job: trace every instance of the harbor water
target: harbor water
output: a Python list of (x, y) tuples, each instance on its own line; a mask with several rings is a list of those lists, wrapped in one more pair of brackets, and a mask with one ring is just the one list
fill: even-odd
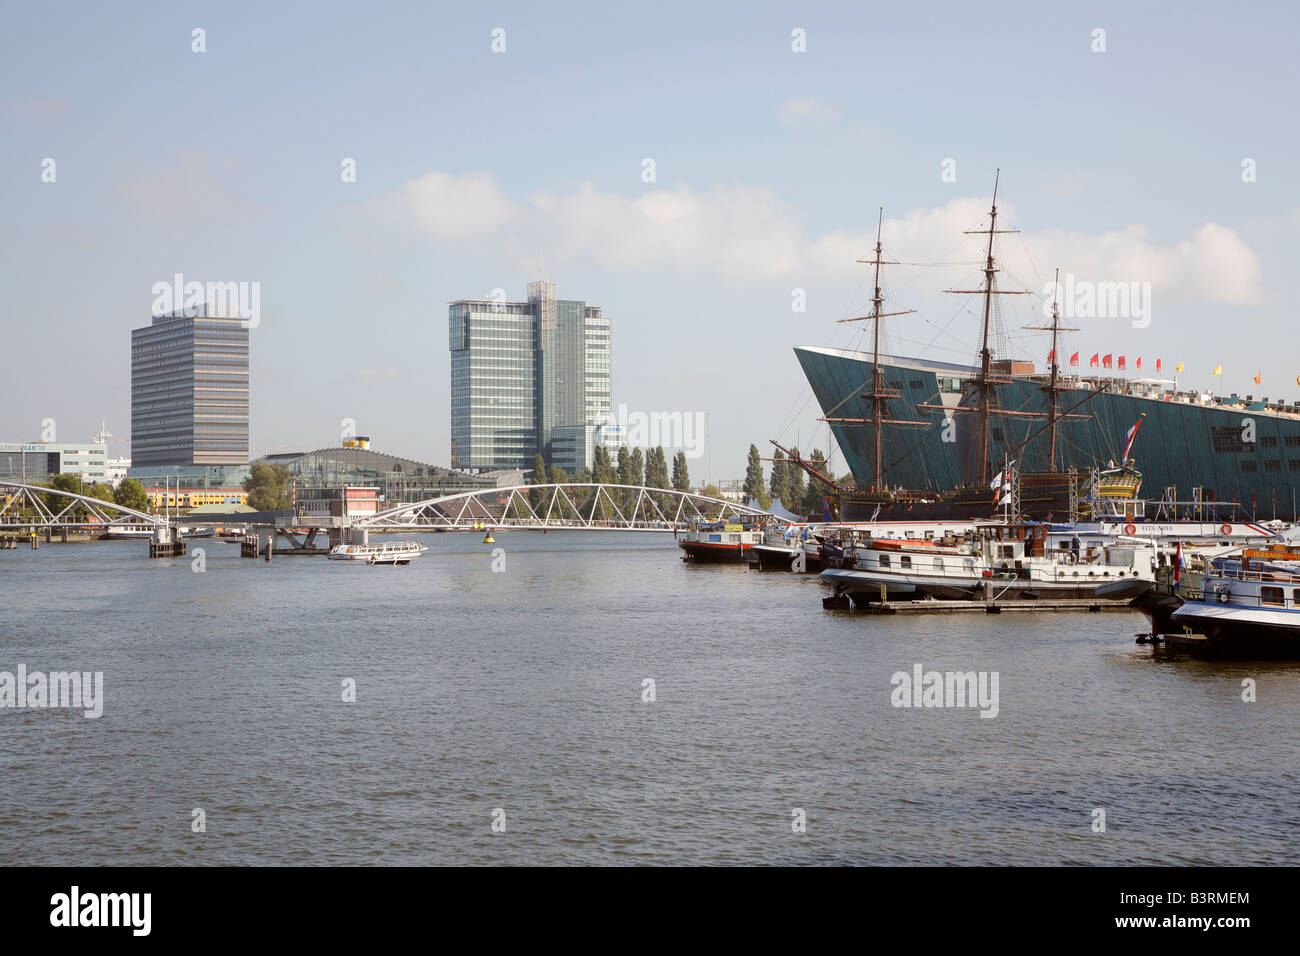
[[(1184, 661), (1133, 642), (1146, 621), (1137, 613), (875, 616), (823, 611), (816, 577), (684, 564), (668, 534), (498, 532), (490, 546), (477, 534), (418, 535), (431, 549), (407, 567), (372, 567), (309, 557), (241, 560), (237, 544), (197, 539), (185, 559), (149, 560), (141, 542), (53, 545), (0, 553), (0, 670), (103, 672), (103, 716), (64, 709), (0, 709), (0, 864), (1300, 864), (1300, 664)], [(897, 707), (893, 675), (921, 669), (997, 675), (996, 717), (975, 707)], [(1254, 681), (1255, 702), (1243, 701), (1243, 680)]]

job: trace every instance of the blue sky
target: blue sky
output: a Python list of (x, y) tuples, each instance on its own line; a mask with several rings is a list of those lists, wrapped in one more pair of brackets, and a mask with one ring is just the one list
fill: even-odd
[[(1065, 347), (1185, 361), (1186, 379), (1207, 387), (1298, 398), (1294, 263), (1300, 254), (1294, 38), (1300, 15), (1287, 4), (912, 4), (890, 9), (860, 4), (404, 4), (4, 4), (0, 44), (3, 327), (6, 357), (0, 440), (31, 440), (54, 417), (62, 440), (86, 439), (104, 417), (117, 435), (129, 436), (129, 329), (148, 323), (153, 284), (182, 272), (188, 279), (261, 283), (262, 322), (253, 332), (253, 445), (258, 452), (335, 444), (344, 417), (385, 451), (448, 462), (447, 301), (499, 288), (518, 299), (542, 262), (562, 295), (602, 305), (614, 321), (614, 400), (638, 411), (708, 411), (713, 453), (691, 466), (694, 477), (740, 477), (747, 445), (773, 438), (825, 447), (826, 436), (790, 348), (798, 344), (851, 346), (857, 331), (834, 320), (866, 311), (863, 270), (878, 206), (885, 206), (887, 252), (906, 263), (977, 259), (961, 229), (977, 228), (999, 166), (1003, 212), (1022, 235), (1007, 238), (1008, 283), (1040, 290), (1056, 266), (1087, 280), (1152, 282), (1151, 327), (1108, 318), (1082, 322)], [(964, 266), (892, 270), (891, 306), (920, 310), (888, 326), (895, 349), (953, 361), (975, 353), (976, 313), (940, 290), (979, 279)], [(1044, 361), (1040, 339), (1013, 336), (1012, 353)], [(1037, 301), (1006, 315), (1013, 331), (1042, 317)], [(356, 159), (357, 182), (340, 181), (342, 159)], [(191, 52), (193, 28), (206, 31), (206, 53)], [(791, 311), (792, 289), (806, 290), (807, 311)], [(491, 52), (492, 29), (505, 29), (506, 52)], [(40, 181), (45, 157), (56, 160), (56, 182)], [(806, 53), (791, 50), (793, 29), (806, 30)], [(1256, 182), (1241, 182), (1245, 158), (1256, 160)], [(1105, 29), (1106, 52), (1093, 52), (1093, 29)], [(655, 160), (655, 182), (642, 181), (642, 159)], [(956, 182), (940, 178), (944, 159), (955, 160)]]

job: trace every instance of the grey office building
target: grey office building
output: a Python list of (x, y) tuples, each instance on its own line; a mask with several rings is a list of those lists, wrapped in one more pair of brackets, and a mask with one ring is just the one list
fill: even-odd
[(249, 458), (249, 330), (237, 315), (218, 314), (217, 308), (201, 307), (154, 317), (150, 326), (132, 330), (132, 471), (158, 466), (214, 466), (247, 465)]
[(448, 307), (451, 359), (451, 467), (478, 470), (532, 468), (535, 454), (573, 474), (591, 465), (589, 456), (576, 451), (592, 444), (572, 440), (574, 429), (597, 432), (610, 423), (612, 415), (610, 320), (597, 308), (580, 301), (556, 299), (554, 282), (529, 282), (527, 302), (508, 302), (491, 299), (457, 300)]

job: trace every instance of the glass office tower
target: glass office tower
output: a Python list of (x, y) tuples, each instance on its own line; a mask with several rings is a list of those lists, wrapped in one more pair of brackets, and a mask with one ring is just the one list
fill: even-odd
[(606, 425), (612, 412), (610, 322), (598, 309), (580, 301), (556, 299), (554, 282), (529, 282), (527, 302), (509, 302), (493, 299), (459, 300), (449, 306), (451, 365), (451, 467), (478, 470), (531, 468), (536, 454), (574, 474), (591, 465), (590, 460), (580, 461), (568, 450), (575, 446), (567, 440), (555, 447), (555, 430)]

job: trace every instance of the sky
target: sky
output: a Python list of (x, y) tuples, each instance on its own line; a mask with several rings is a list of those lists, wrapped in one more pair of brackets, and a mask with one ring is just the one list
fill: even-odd
[(514, 300), (542, 273), (561, 296), (601, 306), (613, 322), (614, 405), (641, 412), (707, 413), (709, 449), (690, 466), (695, 480), (741, 478), (750, 443), (828, 447), (827, 432), (793, 353), (795, 345), (861, 347), (866, 323), (838, 322), (870, 311), (867, 267), (883, 206), (887, 311), (917, 310), (885, 323), (886, 343), (895, 353), (973, 362), (979, 339), (978, 300), (942, 291), (979, 283), (979, 238), (999, 168), (999, 224), (1000, 287), (1035, 293), (1004, 298), (1009, 355), (1043, 364), (1046, 351), (1043, 295), (1057, 267), (1081, 284), (1131, 282), (1149, 293), (1143, 317), (1093, 315), (1078, 301), (1062, 354), (1103, 352), (1185, 363), (1180, 385), (1299, 399), (1295, 264), (1300, 255), (1297, 7), (1283, 3), (726, 4), (154, 3), (121, 4), (0, 4), (0, 185), (3, 364), (0, 441), (34, 441), (52, 418), (60, 441), (86, 441), (104, 419), (118, 439), (130, 439), (130, 329), (148, 324), (158, 281), (258, 282), (262, 314), (251, 333), (254, 454), (337, 445), (344, 418), (382, 451), (447, 465), (449, 457), (448, 301), (503, 291)]

